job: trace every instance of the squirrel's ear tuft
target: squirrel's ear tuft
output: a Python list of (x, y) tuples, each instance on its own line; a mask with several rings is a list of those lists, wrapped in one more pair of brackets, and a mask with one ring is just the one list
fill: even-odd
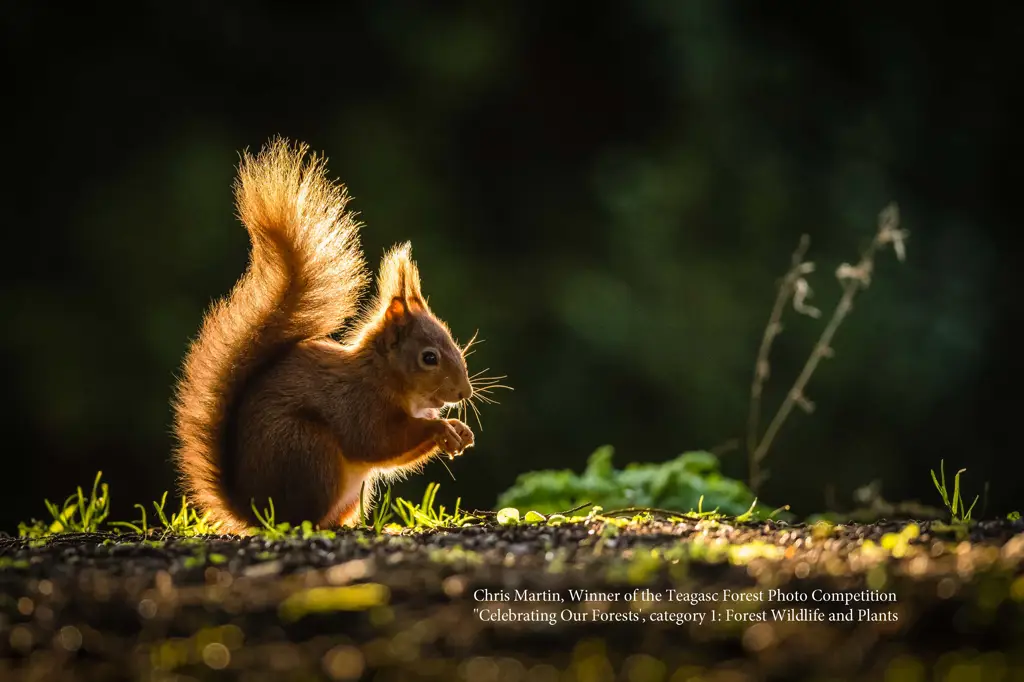
[(395, 307), (395, 300), (401, 300), (401, 314), (407, 314), (411, 311), (427, 310), (427, 305), (421, 293), (418, 268), (411, 258), (411, 244), (407, 242), (394, 247), (386, 253), (382, 261), (378, 281), (378, 304), (382, 309), (387, 319), (399, 312)]

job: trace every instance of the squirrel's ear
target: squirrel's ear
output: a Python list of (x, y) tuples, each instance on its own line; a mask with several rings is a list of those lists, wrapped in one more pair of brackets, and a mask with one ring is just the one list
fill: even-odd
[(389, 326), (396, 325), (403, 326), (407, 323), (409, 315), (409, 309), (406, 300), (400, 297), (394, 297), (384, 313), (385, 323)]
[(400, 344), (407, 325), (411, 317), (408, 305), (405, 299), (401, 297), (394, 297), (383, 313), (384, 324), (382, 338), (383, 346), (379, 349), (386, 354), (387, 349), (396, 347)]
[(419, 270), (411, 259), (411, 244), (407, 242), (392, 248), (386, 253), (382, 261), (378, 281), (379, 286), (378, 297), (379, 304), (385, 312), (392, 307), (395, 299), (402, 299), (405, 313), (423, 311), (427, 310), (427, 304), (420, 290)]

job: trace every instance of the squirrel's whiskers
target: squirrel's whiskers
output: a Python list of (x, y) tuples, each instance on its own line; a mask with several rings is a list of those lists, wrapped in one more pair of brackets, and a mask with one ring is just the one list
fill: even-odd
[(470, 349), (476, 344), (483, 343), (484, 339), (478, 339), (479, 330), (476, 330), (469, 340), (461, 349), (462, 356), (464, 359), (476, 351)]
[(508, 378), (504, 375), (498, 376), (484, 376), (489, 367), (470, 376), (470, 384), (472, 388), (472, 394), (467, 403), (474, 413), (479, 429), (483, 431), (479, 408), (475, 401), (487, 404), (498, 404), (500, 403), (489, 394), (493, 389), (500, 389), (515, 390), (511, 387), (498, 382)]

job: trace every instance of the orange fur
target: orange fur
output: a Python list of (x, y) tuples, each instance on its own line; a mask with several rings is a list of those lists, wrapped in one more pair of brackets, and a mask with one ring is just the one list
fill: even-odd
[[(252, 242), (249, 267), (228, 297), (213, 304), (187, 356), (175, 396), (175, 428), (179, 443), (175, 458), (190, 500), (228, 531), (240, 531), (256, 522), (251, 505), (263, 508), (272, 498), (278, 521), (312, 521), (326, 526), (354, 520), (363, 484), (371, 492), (376, 478), (416, 468), (440, 451), (455, 455), (474, 443), (473, 433), (463, 422), (439, 418), (439, 407), (469, 398), (472, 392), (463, 355), (445, 326), (428, 309), (408, 242), (389, 251), (383, 259), (375, 299), (359, 313), (358, 301), (369, 279), (358, 241), (359, 225), (346, 209), (348, 198), (345, 188), (326, 179), (324, 159), (314, 156), (306, 161), (307, 147), (275, 138), (256, 158), (244, 153), (235, 187), (239, 215)], [(341, 344), (329, 338), (349, 320), (355, 320)]]

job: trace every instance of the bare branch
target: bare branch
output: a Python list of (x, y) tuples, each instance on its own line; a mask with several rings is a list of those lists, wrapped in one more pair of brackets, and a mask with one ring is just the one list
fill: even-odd
[(795, 253), (792, 267), (783, 280), (758, 356), (751, 394), (751, 406), (748, 424), (748, 445), (750, 485), (755, 494), (767, 476), (761, 469), (762, 463), (783, 424), (795, 407), (799, 407), (810, 413), (815, 405), (805, 397), (806, 386), (821, 360), (832, 356), (832, 340), (837, 330), (852, 309), (853, 300), (858, 292), (870, 285), (876, 253), (883, 247), (891, 245), (899, 261), (905, 260), (905, 242), (910, 235), (907, 231), (899, 229), (899, 214), (897, 204), (890, 204), (879, 215), (878, 230), (856, 265), (843, 264), (837, 269), (836, 276), (842, 286), (842, 294), (828, 322), (801, 371), (763, 435), (758, 439), (758, 423), (760, 416), (760, 400), (764, 382), (768, 375), (768, 353), (777, 331), (783, 307), (789, 296), (794, 296), (794, 308), (808, 307), (796, 296), (806, 296), (810, 291), (799, 272), (799, 263), (806, 249), (806, 237), (801, 240), (801, 245)]
[(756, 488), (753, 480), (760, 476), (753, 454), (758, 443), (758, 431), (760, 427), (761, 399), (764, 385), (770, 375), (769, 357), (773, 342), (782, 329), (781, 320), (786, 304), (794, 295), (796, 283), (815, 269), (813, 263), (803, 261), (810, 244), (810, 236), (804, 233), (792, 255), (790, 268), (779, 284), (778, 292), (758, 351), (751, 388), (750, 410), (748, 416), (747, 441), (748, 456), (750, 456), (752, 488)]

